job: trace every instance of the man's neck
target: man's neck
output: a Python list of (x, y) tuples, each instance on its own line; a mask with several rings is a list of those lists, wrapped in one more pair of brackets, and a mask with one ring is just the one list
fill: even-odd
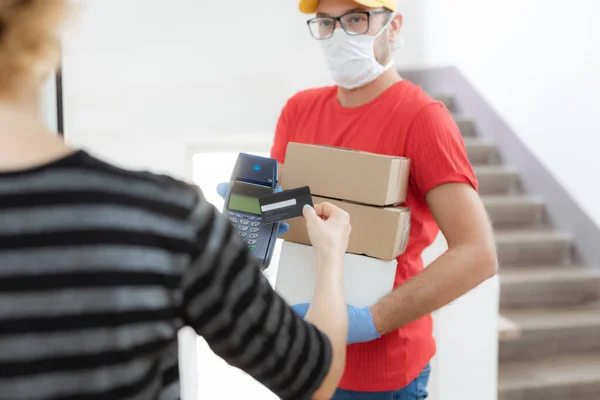
[(379, 96), (384, 92), (402, 79), (395, 68), (390, 68), (375, 80), (367, 85), (354, 89), (346, 89), (338, 86), (338, 101), (343, 107), (350, 108), (355, 108), (370, 102)]

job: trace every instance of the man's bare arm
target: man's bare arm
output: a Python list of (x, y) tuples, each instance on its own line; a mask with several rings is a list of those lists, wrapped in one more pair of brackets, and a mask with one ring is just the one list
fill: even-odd
[(487, 213), (477, 193), (470, 185), (461, 183), (448, 183), (432, 189), (425, 198), (433, 215), (448, 243), (448, 250), (421, 273), (380, 300), (371, 310), (377, 331), (382, 335), (429, 314), (456, 299), (496, 274), (498, 263), (492, 229)]

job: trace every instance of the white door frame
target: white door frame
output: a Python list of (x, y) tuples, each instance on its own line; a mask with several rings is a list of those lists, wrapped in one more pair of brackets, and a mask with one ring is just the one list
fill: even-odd
[(237, 133), (228, 134), (224, 133), (214, 134), (199, 141), (185, 144), (185, 177), (189, 182), (193, 182), (193, 160), (195, 155), (199, 153), (210, 152), (257, 152), (270, 151), (274, 134), (271, 132), (259, 132), (255, 133), (247, 133), (243, 134)]
[[(188, 182), (194, 182), (194, 156), (199, 153), (214, 152), (258, 152), (269, 151), (273, 140), (273, 132), (259, 132), (261, 133), (229, 134), (220, 133), (204, 138), (200, 141), (186, 144), (185, 149), (185, 177)], [(179, 363), (181, 391), (182, 400), (198, 400), (200, 395), (197, 381), (198, 367), (198, 335), (190, 328), (185, 328), (180, 331), (178, 336), (179, 346)]]

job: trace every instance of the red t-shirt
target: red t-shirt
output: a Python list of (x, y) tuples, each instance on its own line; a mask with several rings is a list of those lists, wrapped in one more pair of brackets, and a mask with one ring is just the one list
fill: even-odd
[[(404, 156), (412, 160), (406, 206), (411, 207), (411, 227), (409, 244), (405, 253), (397, 258), (398, 264), (395, 281), (396, 288), (423, 270), (422, 251), (434, 241), (439, 229), (426, 203), (425, 196), (430, 190), (441, 184), (452, 182), (469, 183), (477, 190), (477, 182), (468, 159), (461, 134), (448, 110), (418, 87), (407, 81), (400, 81), (371, 102), (355, 108), (344, 108), (338, 103), (336, 86), (302, 91), (290, 99), (283, 110), (278, 123), (271, 156), (284, 164), (287, 145), (289, 141), (312, 144), (336, 146), (386, 155)], [(426, 316), (372, 342), (348, 345), (347, 364), (340, 387), (347, 390), (370, 392), (396, 390), (404, 387), (416, 378), (435, 353), (431, 316)]]

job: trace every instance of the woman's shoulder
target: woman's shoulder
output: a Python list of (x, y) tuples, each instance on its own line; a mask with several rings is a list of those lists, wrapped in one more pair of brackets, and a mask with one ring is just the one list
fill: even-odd
[(80, 151), (78, 157), (73, 158), (71, 167), (78, 168), (82, 177), (87, 176), (83, 179), (104, 181), (107, 190), (116, 190), (123, 191), (125, 195), (145, 198), (150, 200), (164, 203), (189, 210), (193, 209), (201, 197), (201, 192), (198, 186), (166, 174), (154, 172), (146, 169), (133, 169), (118, 165), (84, 151)]

